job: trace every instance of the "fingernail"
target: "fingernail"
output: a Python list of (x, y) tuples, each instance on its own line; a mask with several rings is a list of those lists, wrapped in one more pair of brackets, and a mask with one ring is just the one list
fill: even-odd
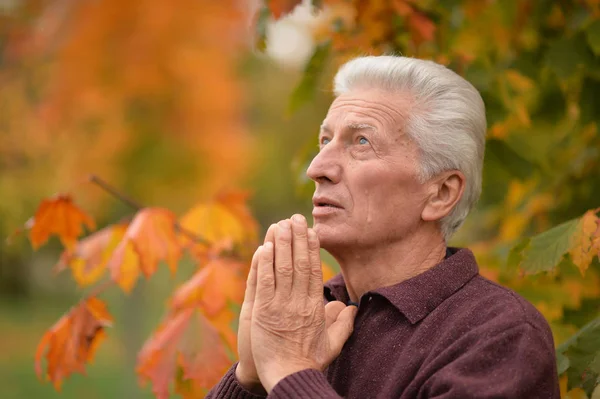
[(269, 241), (265, 243), (262, 247), (266, 250), (272, 250), (273, 248), (273, 243)]
[(305, 220), (304, 216), (299, 214), (296, 214), (292, 216), (292, 220), (297, 223), (301, 223), (305, 222)]
[(291, 229), (291, 226), (289, 221), (287, 220), (283, 220), (278, 223), (278, 225), (280, 228), (288, 230)]

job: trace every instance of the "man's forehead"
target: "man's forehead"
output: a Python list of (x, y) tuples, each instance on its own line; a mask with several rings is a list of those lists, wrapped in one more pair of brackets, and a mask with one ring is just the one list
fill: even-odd
[[(359, 130), (363, 130), (368, 129), (377, 130), (377, 128), (374, 124), (363, 122), (359, 122), (349, 121), (343, 123), (341, 127), (342, 129)], [(320, 130), (326, 132), (330, 132), (334, 129), (327, 122), (323, 122), (320, 127)]]

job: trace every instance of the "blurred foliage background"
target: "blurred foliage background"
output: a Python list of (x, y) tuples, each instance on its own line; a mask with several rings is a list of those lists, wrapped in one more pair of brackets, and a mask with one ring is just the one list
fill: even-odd
[[(443, 0), (328, 0), (314, 2), (282, 1), (259, 2), (196, 0), (159, 2), (147, 0), (0, 0), (0, 236), (7, 237), (31, 216), (40, 200), (56, 192), (71, 191), (102, 226), (130, 214), (124, 205), (82, 181), (88, 173), (96, 173), (145, 205), (163, 205), (179, 214), (222, 189), (241, 187), (253, 191), (251, 206), (262, 227), (297, 212), (310, 216), (311, 184), (303, 173), (316, 150), (317, 129), (332, 99), (330, 82), (337, 65), (356, 55), (390, 53), (433, 59), (462, 74), (479, 89), (487, 106), (488, 130), (482, 199), (451, 244), (473, 248), (485, 276), (511, 287), (532, 302), (548, 318), (558, 347), (563, 397), (591, 397), (600, 375), (600, 264), (597, 256), (582, 261), (574, 253), (581, 221), (562, 224), (600, 206), (600, 97), (600, 2), (596, 0)], [(52, 269), (61, 252), (57, 241), (33, 254), (25, 238), (17, 236), (0, 246), (0, 392), (3, 398), (152, 397), (148, 388), (139, 388), (134, 371), (137, 352), (161, 315), (165, 298), (175, 285), (191, 275), (183, 266), (173, 280), (164, 269), (149, 282), (140, 282), (129, 298), (117, 291), (106, 296), (117, 321), (86, 377), (76, 375), (65, 383), (62, 394), (37, 381), (33, 369), (34, 350), (42, 334), (82, 295), (66, 272), (55, 276)]]

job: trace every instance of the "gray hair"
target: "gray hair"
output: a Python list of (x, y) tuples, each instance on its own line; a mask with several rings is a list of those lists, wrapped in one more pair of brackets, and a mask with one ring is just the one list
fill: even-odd
[(440, 227), (446, 241), (461, 225), (479, 198), (481, 191), (481, 187), (486, 128), (485, 106), (479, 92), (468, 82), (450, 69), (430, 61), (398, 56), (367, 56), (353, 59), (342, 66), (334, 78), (334, 90), (336, 97), (353, 89), (374, 87), (391, 92), (404, 92), (411, 96), (412, 106), (407, 119), (406, 133), (417, 145), (420, 151), (419, 175), (423, 182), (441, 172), (449, 170), (459, 170), (465, 175), (466, 181), (464, 194), (453, 210), (441, 220)]

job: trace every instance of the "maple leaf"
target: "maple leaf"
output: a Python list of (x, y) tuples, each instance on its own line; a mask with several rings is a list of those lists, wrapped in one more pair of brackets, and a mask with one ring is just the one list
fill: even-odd
[(47, 368), (45, 375), (54, 385), (55, 389), (60, 390), (62, 380), (74, 372), (85, 374), (85, 364), (93, 360), (96, 349), (105, 337), (104, 327), (112, 325), (113, 319), (107, 310), (104, 302), (96, 297), (90, 297), (80, 303), (64, 316), (48, 331), (43, 336), (38, 346), (35, 357), (35, 367), (37, 375), (41, 379), (43, 374), (41, 360), (46, 350)]
[[(216, 384), (231, 364), (231, 359), (229, 358), (217, 331), (201, 313), (192, 308), (188, 308), (181, 311), (170, 314), (153, 335), (144, 345), (138, 357), (137, 371), (140, 376), (142, 382), (151, 381), (154, 393), (158, 399), (165, 399), (169, 397), (169, 383), (177, 377), (177, 389), (186, 391), (189, 398), (190, 390), (190, 385), (186, 384), (187, 380), (192, 380), (194, 385), (207, 389)], [(178, 378), (178, 368), (181, 372)]]
[(175, 232), (176, 217), (171, 211), (161, 208), (144, 208), (138, 212), (126, 231), (123, 238), (115, 250), (107, 266), (110, 270), (113, 278), (126, 293), (130, 292), (134, 285), (141, 271), (146, 277), (150, 277), (156, 271), (158, 262), (162, 260), (166, 261), (172, 273), (176, 271), (178, 262), (181, 256), (181, 247)]
[(52, 198), (46, 199), (41, 202), (33, 218), (27, 222), (26, 227), (30, 227), (29, 236), (34, 249), (45, 243), (52, 234), (58, 235), (62, 243), (67, 249), (71, 249), (76, 245), (77, 239), (82, 233), (82, 224), (84, 224), (91, 230), (95, 230), (95, 223), (92, 217), (75, 205), (70, 195), (58, 195)]
[(179, 287), (175, 292), (170, 302), (171, 308), (175, 310), (197, 306), (201, 307), (208, 317), (211, 317), (222, 311), (226, 307), (228, 299), (234, 303), (241, 303), (244, 296), (246, 278), (243, 273), (244, 269), (249, 269), (244, 264), (233, 260), (229, 260), (221, 258), (212, 261), (206, 265), (191, 278)]
[(86, 286), (94, 283), (101, 278), (106, 269), (106, 266), (113, 252), (123, 237), (127, 228), (127, 224), (115, 224), (107, 227), (79, 241), (74, 249), (70, 251), (66, 249), (62, 254), (60, 260), (54, 269), (59, 272), (70, 266), (74, 278), (77, 283), (82, 286)]
[(227, 207), (229, 211), (238, 217), (244, 227), (247, 237), (252, 240), (256, 240), (258, 236), (258, 229), (259, 227), (257, 222), (251, 213), (248, 205), (248, 201), (250, 197), (250, 193), (247, 191), (236, 191), (230, 190), (219, 194), (216, 198), (217, 201)]
[(179, 224), (185, 231), (203, 238), (207, 242), (198, 244), (191, 239), (188, 234), (181, 234), (180, 239), (183, 246), (189, 247), (193, 255), (203, 263), (223, 250), (231, 250), (235, 246), (243, 249), (256, 243), (258, 227), (246, 205), (247, 194), (239, 192), (233, 193), (223, 194), (214, 200), (196, 205), (180, 218)]
[(600, 256), (600, 220), (596, 215), (599, 209), (587, 211), (580, 220), (576, 230), (571, 239), (571, 246), (569, 253), (573, 262), (579, 269), (583, 276), (595, 256)]
[(287, 14), (293, 10), (296, 6), (302, 2), (301, 0), (268, 0), (268, 6), (274, 18), (278, 19), (285, 14)]

